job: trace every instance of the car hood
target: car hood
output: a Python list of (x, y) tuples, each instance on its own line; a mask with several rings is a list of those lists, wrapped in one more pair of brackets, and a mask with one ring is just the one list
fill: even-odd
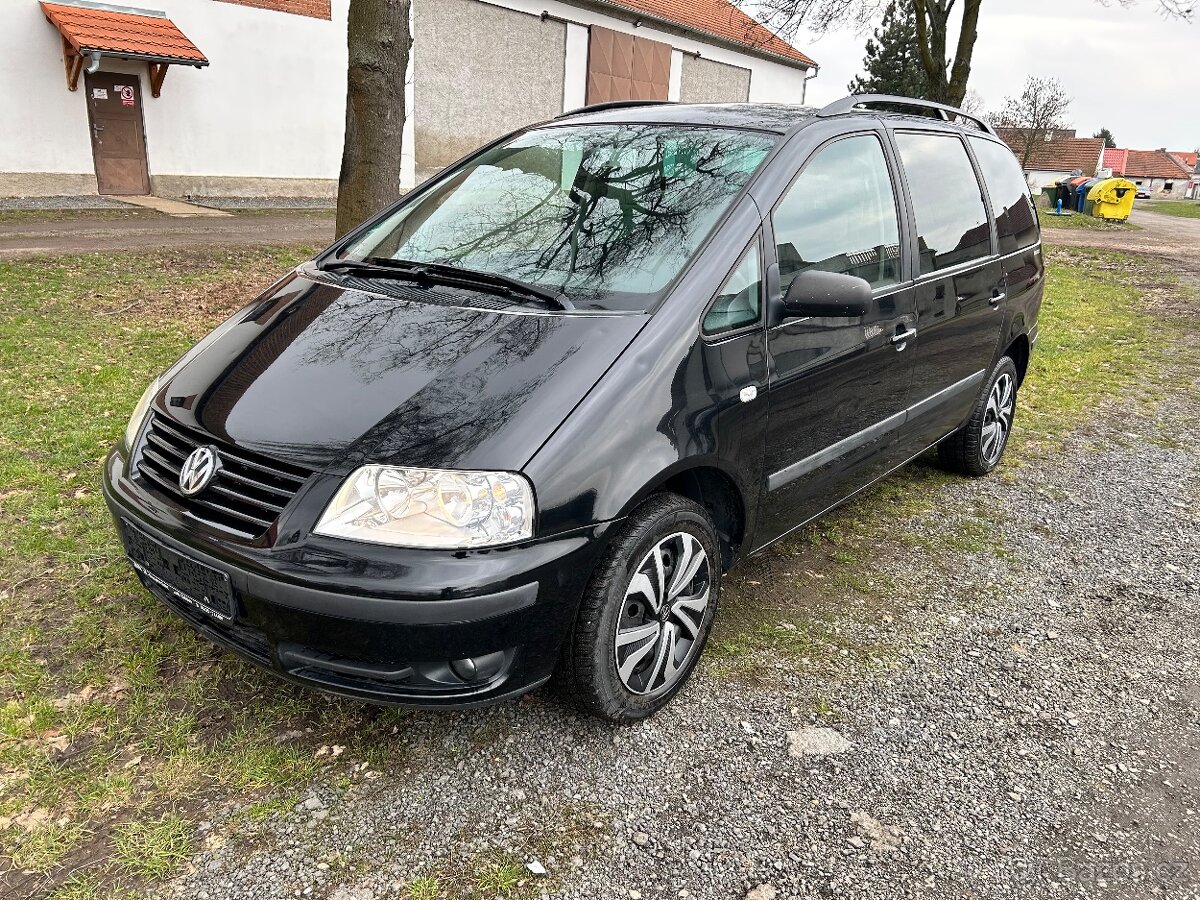
[(347, 470), (366, 461), (443, 468), (520, 470), (647, 322), (647, 315), (545, 314), (489, 296), (399, 282), (377, 287), (389, 295), (311, 280), (298, 272), (241, 313), (172, 369), (155, 405), (159, 412), (230, 444), (314, 468)]

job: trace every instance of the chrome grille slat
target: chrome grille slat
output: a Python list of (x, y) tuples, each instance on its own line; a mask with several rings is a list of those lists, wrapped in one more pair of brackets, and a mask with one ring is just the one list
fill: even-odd
[(295, 491), (291, 491), (261, 482), (226, 469), (222, 469), (219, 476), (253, 488), (269, 492), (283, 499), (285, 503), (294, 495)]
[[(222, 445), (220, 449), (223, 463), (231, 462), (264, 472), (276, 477), (294, 481), (299, 487), (307, 478), (309, 474), (291, 474), (294, 468), (282, 463), (275, 467), (257, 462), (249, 458), (239, 451)], [(182, 441), (186, 442), (193, 447), (211, 442), (207, 437), (200, 435), (190, 435), (183, 431), (181, 427), (156, 417), (153, 424)]]
[[(220, 484), (220, 480), (226, 473), (220, 472), (212, 485), (207, 489), (243, 502), (248, 500), (246, 495), (226, 486)], [(251, 502), (278, 515), (284, 509), (284, 504), (278, 504), (259, 499), (254, 497)]]
[[(259, 537), (269, 529), (309, 476), (296, 466), (282, 463), (222, 444), (201, 433), (154, 413), (145, 433), (137, 463), (137, 472), (148, 485), (165, 493), (195, 519), (248, 538)], [(210, 485), (194, 496), (185, 495), (178, 484), (180, 470), (186, 457), (198, 447), (212, 445), (216, 451), (222, 465)]]

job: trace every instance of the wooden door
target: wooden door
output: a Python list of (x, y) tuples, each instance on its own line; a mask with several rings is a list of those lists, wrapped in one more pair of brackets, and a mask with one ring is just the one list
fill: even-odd
[(671, 45), (591, 25), (590, 32), (586, 104), (634, 100), (668, 100), (672, 50)]
[(148, 195), (150, 190), (139, 78), (135, 75), (126, 75), (104, 72), (86, 75), (85, 82), (94, 161), (99, 191), (103, 195)]

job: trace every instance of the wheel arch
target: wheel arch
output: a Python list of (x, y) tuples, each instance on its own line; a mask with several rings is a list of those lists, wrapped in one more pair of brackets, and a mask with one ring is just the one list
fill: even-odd
[(627, 515), (650, 495), (667, 492), (675, 493), (692, 500), (706, 509), (715, 524), (722, 557), (722, 570), (727, 571), (740, 556), (745, 545), (749, 528), (749, 510), (744, 491), (731, 474), (719, 466), (709, 462), (677, 468), (663, 473), (646, 485), (627, 505), (622, 514)]
[(1031, 348), (1028, 336), (1021, 332), (1011, 341), (1002, 354), (1012, 359), (1017, 370), (1018, 380), (1018, 386), (1024, 381), (1029, 364)]

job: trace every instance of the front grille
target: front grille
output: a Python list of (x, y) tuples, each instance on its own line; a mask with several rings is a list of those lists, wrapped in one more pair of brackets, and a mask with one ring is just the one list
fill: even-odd
[[(156, 413), (151, 418), (142, 443), (136, 472), (145, 483), (168, 496), (196, 518), (244, 538), (258, 538), (266, 532), (311, 474), (308, 470), (213, 441), (203, 434), (171, 421)], [(179, 487), (180, 470), (186, 457), (200, 446), (214, 446), (221, 463), (216, 477), (203, 491), (193, 496), (186, 496)]]

